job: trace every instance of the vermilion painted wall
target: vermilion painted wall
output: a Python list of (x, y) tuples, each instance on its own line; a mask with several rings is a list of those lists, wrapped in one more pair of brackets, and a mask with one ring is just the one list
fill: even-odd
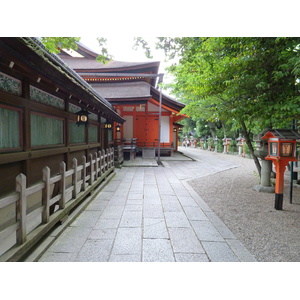
[[(144, 106), (136, 105), (120, 105), (116, 106), (116, 108), (122, 117), (127, 120), (121, 128), (121, 134), (115, 134), (115, 138), (137, 138), (137, 145), (140, 147), (157, 147), (158, 143), (159, 118), (158, 113), (158, 107), (153, 104), (142, 105)], [(164, 109), (162, 110), (161, 135), (161, 147), (171, 147), (173, 140), (173, 128), (172, 113)]]

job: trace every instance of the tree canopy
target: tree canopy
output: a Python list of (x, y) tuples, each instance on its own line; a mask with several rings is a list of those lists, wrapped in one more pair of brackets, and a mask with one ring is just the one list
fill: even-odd
[[(284, 37), (279, 38), (273, 37), (211, 37), (207, 38), (197, 37), (186, 37), (182, 38), (158, 38), (157, 46), (165, 49), (166, 55), (172, 58), (177, 54), (180, 58), (178, 63), (170, 67), (168, 71), (172, 73), (175, 79), (169, 86), (178, 99), (187, 104), (183, 112), (195, 120), (201, 119), (215, 123), (220, 122), (231, 124), (232, 128), (239, 129), (245, 137), (251, 152), (254, 156), (254, 150), (251, 143), (250, 135), (261, 131), (266, 128), (290, 128), (291, 120), (300, 118), (300, 104), (299, 85), (300, 65), (299, 50), (300, 38)], [(260, 173), (259, 163), (256, 161), (257, 165)]]
[(298, 81), (300, 59), (299, 58), (299, 50), (300, 38), (184, 38), (172, 40), (177, 46), (170, 47), (170, 39), (166, 39), (168, 43), (167, 51), (174, 55), (172, 51), (180, 49), (181, 57), (179, 63), (169, 68), (176, 80), (170, 85), (176, 96), (187, 103), (185, 112), (192, 116), (203, 117), (209, 120), (221, 119), (227, 121), (235, 119), (249, 123), (250, 127), (260, 129), (267, 127), (278, 127), (287, 126), (288, 122), (300, 116)]
[[(62, 49), (66, 49), (70, 50), (71, 49), (75, 50), (79, 48), (77, 42), (80, 42), (81, 37), (42, 37), (41, 40), (42, 42), (49, 51), (53, 53), (59, 53)], [(101, 53), (97, 56), (97, 61), (101, 62), (105, 64), (106, 63), (110, 60), (112, 59), (112, 57), (109, 53), (106, 47), (105, 47), (107, 39), (106, 39), (102, 37), (98, 37), (97, 40), (101, 49)]]

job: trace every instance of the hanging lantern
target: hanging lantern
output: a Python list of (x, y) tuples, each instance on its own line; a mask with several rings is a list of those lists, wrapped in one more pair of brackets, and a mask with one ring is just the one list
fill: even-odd
[(90, 114), (89, 112), (83, 109), (81, 110), (76, 113), (77, 117), (77, 120), (76, 125), (78, 126), (83, 125), (87, 126), (88, 124), (88, 114)]
[(116, 127), (116, 132), (120, 132), (121, 130), (121, 125), (119, 123)]
[(112, 128), (112, 124), (107, 121), (104, 125), (104, 128), (107, 129), (111, 129)]

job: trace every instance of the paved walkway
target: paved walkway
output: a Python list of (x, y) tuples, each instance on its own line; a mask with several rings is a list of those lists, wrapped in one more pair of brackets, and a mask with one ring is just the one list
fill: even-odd
[(55, 241), (38, 261), (65, 262), (165, 262), (224, 262), (255, 261), (255, 259), (192, 188), (187, 181), (194, 178), (237, 167), (234, 163), (218, 158), (206, 156), (196, 149), (180, 148), (181, 151), (195, 160), (179, 155), (168, 158), (162, 158), (163, 166), (155, 166), (139, 167), (135, 166), (118, 169), (116, 175), (79, 216)]

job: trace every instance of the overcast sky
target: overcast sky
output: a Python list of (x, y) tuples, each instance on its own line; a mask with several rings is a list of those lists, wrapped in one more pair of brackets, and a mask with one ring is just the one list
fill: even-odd
[[(165, 66), (171, 65), (171, 62), (165, 62), (165, 58), (164, 51), (156, 49), (155, 48), (156, 37), (144, 37), (145, 40), (150, 44), (153, 58), (151, 59), (147, 58), (144, 51), (141, 46), (138, 50), (133, 50), (134, 40), (134, 36), (125, 36), (121, 37), (112, 35), (107, 37), (103, 36), (107, 39), (106, 47), (109, 53), (113, 56), (113, 60), (119, 61), (136, 62), (159, 61), (161, 62), (161, 67), (160, 72), (164, 72)], [(96, 36), (85, 36), (81, 38), (81, 42), (85, 45), (89, 47), (96, 52), (100, 52), (99, 44)]]

